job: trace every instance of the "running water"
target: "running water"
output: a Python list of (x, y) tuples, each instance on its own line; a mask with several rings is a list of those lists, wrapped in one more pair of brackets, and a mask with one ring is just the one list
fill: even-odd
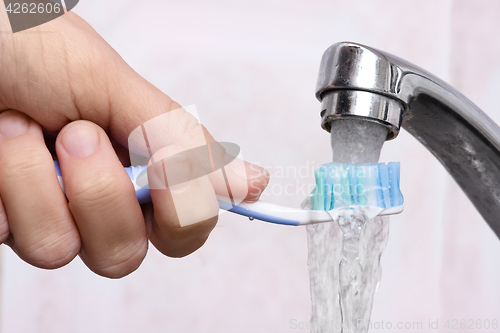
[[(311, 333), (364, 333), (368, 331), (371, 311), (375, 292), (381, 278), (380, 257), (388, 239), (389, 228), (388, 217), (379, 217), (366, 221), (362, 216), (340, 217), (337, 222), (307, 225), (309, 253), (308, 260), (312, 306)], [(353, 119), (341, 119), (331, 122), (331, 136), (334, 162), (349, 163), (357, 163), (378, 162), (381, 149), (387, 135), (387, 129), (375, 123)]]

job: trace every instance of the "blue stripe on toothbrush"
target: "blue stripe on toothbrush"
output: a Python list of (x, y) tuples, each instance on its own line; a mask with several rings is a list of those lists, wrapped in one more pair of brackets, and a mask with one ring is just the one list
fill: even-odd
[[(243, 208), (239, 206), (228, 203), (221, 200), (218, 200), (220, 208), (242, 215), (252, 218), (260, 220), (277, 224), (288, 225), (296, 226), (300, 224), (299, 221), (287, 219), (282, 218), (265, 214), (251, 210)], [(149, 188), (150, 187), (147, 186), (136, 189), (136, 195), (139, 203), (144, 203), (151, 202), (151, 198)], [(127, 167), (125, 169), (133, 183), (136, 181), (136, 177), (133, 172), (132, 167)], [(62, 177), (60, 166), (58, 161), (54, 161), (55, 170), (58, 177)]]
[[(152, 202), (148, 184), (146, 186), (138, 188), (135, 189), (136, 196), (140, 204)], [(132, 182), (135, 182), (136, 178), (133, 173), (132, 168), (134, 167), (126, 167), (124, 168)], [(54, 165), (56, 170), (56, 173), (58, 177), (62, 177), (62, 175), (59, 162), (58, 161), (54, 161)], [(145, 167), (141, 167), (142, 169)]]
[(249, 217), (251, 219), (256, 219), (277, 224), (297, 226), (300, 224), (299, 221), (287, 219), (282, 218), (262, 213), (244, 208), (218, 199), (219, 204), (220, 208), (228, 211)]
[(148, 203), (152, 202), (152, 197), (151, 199), (150, 191), (148, 186), (141, 188), (136, 190), (136, 196), (140, 204)]
[(56, 169), (56, 173), (58, 177), (62, 177), (61, 171), (60, 169), (60, 165), (58, 161), (54, 161), (55, 169)]
[(140, 204), (152, 202), (152, 200), (149, 189), (149, 185), (146, 181), (146, 185), (140, 186), (137, 182), (139, 177), (143, 176), (147, 177), (147, 166), (133, 166), (129, 167), (124, 168), (132, 182), (133, 182), (136, 193), (136, 196)]

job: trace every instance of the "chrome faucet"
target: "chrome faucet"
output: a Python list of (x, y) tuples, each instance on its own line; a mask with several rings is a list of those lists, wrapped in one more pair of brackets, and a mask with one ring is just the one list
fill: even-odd
[(331, 122), (337, 119), (355, 118), (378, 123), (388, 128), (387, 141), (396, 138), (402, 126), (428, 149), (446, 168), (496, 234), (500, 238), (500, 128), (483, 112), (467, 98), (448, 84), (426, 71), (393, 55), (357, 43), (344, 42), (333, 45), (326, 50), (322, 57), (316, 92), (316, 96), (322, 103), (322, 126), (325, 130), (330, 131)]

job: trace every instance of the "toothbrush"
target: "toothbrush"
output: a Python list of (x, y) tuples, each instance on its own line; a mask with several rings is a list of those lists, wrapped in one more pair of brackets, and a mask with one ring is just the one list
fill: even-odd
[[(249, 218), (277, 224), (296, 226), (334, 221), (341, 215), (360, 213), (369, 219), (379, 215), (388, 215), (397, 214), (403, 211), (403, 197), (399, 189), (400, 169), (400, 163), (392, 162), (387, 164), (381, 163), (352, 164), (334, 163), (328, 163), (321, 166), (315, 173), (316, 186), (309, 198), (311, 205), (311, 210), (291, 208), (261, 201), (253, 203), (242, 202), (236, 205), (228, 202), (229, 198), (217, 197), (220, 208)], [(133, 166), (125, 168), (134, 186), (139, 203), (152, 202), (147, 181), (147, 166)], [(64, 192), (64, 185), (60, 169), (59, 163), (54, 161), (56, 171), (61, 187)]]

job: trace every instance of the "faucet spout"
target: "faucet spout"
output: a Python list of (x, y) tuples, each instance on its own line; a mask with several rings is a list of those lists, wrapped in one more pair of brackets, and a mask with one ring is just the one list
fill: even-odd
[(316, 91), (316, 96), (322, 103), (322, 127), (330, 132), (331, 122), (337, 119), (356, 118), (381, 124), (388, 128), (388, 140), (396, 138), (402, 126), (428, 149), (442, 164), (459, 185), (496, 234), (500, 238), (500, 128), (481, 110), (457, 90), (428, 72), (393, 55), (357, 43), (343, 42), (332, 45), (326, 50), (322, 58)]

